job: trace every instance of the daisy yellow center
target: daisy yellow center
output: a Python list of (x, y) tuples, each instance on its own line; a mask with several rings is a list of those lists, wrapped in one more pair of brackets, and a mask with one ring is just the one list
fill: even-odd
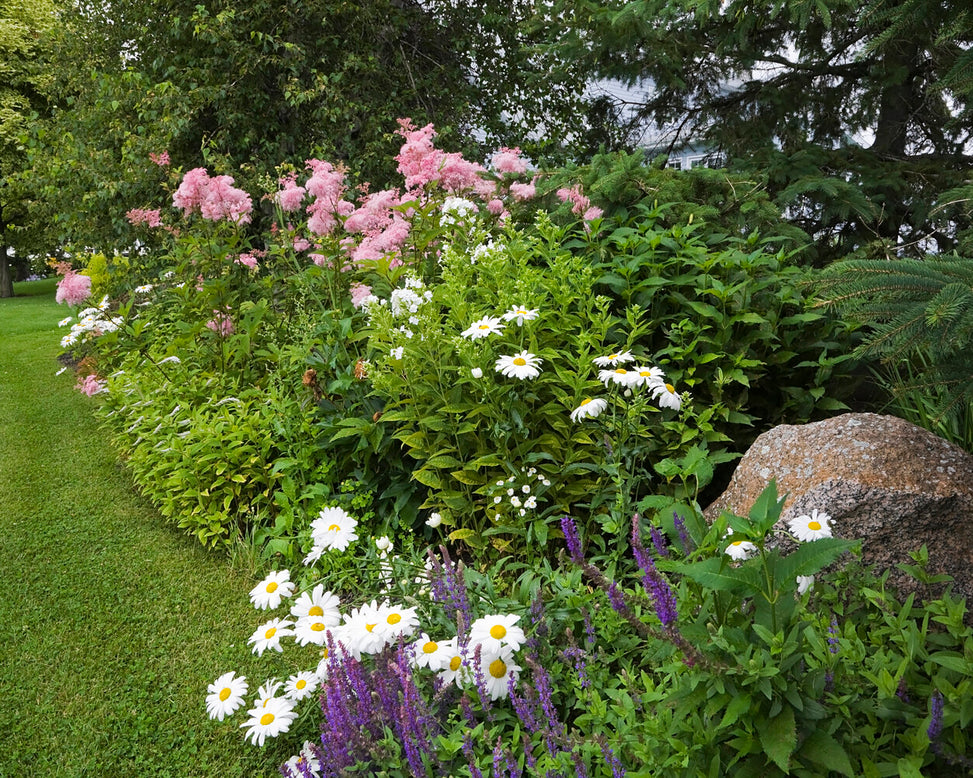
[(498, 679), (503, 678), (506, 674), (507, 666), (501, 659), (497, 659), (490, 663), (489, 668), (490, 675), (494, 678)]
[(482, 324), (478, 326), (480, 330), (486, 330), (490, 329), (490, 325), (486, 324)]
[(269, 594), (275, 592), (278, 588), (278, 584), (275, 582), (271, 582), (266, 586), (266, 590)]
[(304, 679), (299, 679), (295, 684), (295, 688), (298, 690), (303, 690), (306, 686), (308, 682)]
[(614, 354), (610, 354), (608, 358), (610, 360), (615, 360), (619, 355), (616, 353), (612, 353)]
[(821, 524), (817, 521), (812, 521), (808, 523), (808, 528), (813, 531), (819, 531), (821, 528)]
[(674, 387), (672, 384), (666, 383), (665, 386), (667, 390), (671, 393), (674, 393)]
[(325, 630), (325, 624), (322, 622), (316, 622), (311, 625), (311, 630), (318, 632)]
[(507, 632), (506, 628), (502, 625), (498, 624), (491, 627), (489, 632), (490, 636), (497, 640), (501, 640), (506, 636)]
[(226, 701), (231, 694), (231, 688), (227, 687), (222, 689), (219, 695), (220, 701)]
[(394, 613), (389, 615), (387, 619), (387, 623), (394, 625), (401, 621), (401, 614)]
[(517, 357), (513, 359), (513, 364), (519, 366), (523, 366), (527, 364), (526, 360), (521, 357)]
[(272, 627), (266, 631), (265, 636), (266, 639), (271, 639), (275, 634), (277, 630), (276, 628)]
[(307, 615), (312, 616), (324, 616), (323, 608), (317, 605), (313, 605), (308, 611)]
[(422, 646), (422, 651), (427, 654), (435, 653), (438, 648), (438, 644), (433, 641), (428, 641)]
[(366, 624), (365, 627), (367, 632), (371, 633), (376, 625), (377, 624)]
[(642, 370), (644, 371), (640, 371), (639, 375), (642, 377), (651, 377), (652, 373), (648, 370)]
[(450, 661), (449, 666), (450, 670), (455, 672), (461, 667), (462, 661), (459, 656), (454, 656)]
[(740, 546), (743, 542), (744, 541), (735, 541), (731, 543), (731, 545), (736, 546)]
[(592, 398), (586, 398), (579, 404), (583, 407), (592, 402)]
[(337, 524), (333, 524), (328, 527), (328, 531), (339, 531), (341, 530), (341, 526)]
[(260, 724), (263, 726), (269, 726), (275, 719), (274, 714), (270, 713), (265, 713), (260, 720)]
[(627, 370), (623, 368), (617, 368), (614, 372), (617, 374), (623, 375), (627, 374)]
[(521, 309), (515, 312), (519, 313), (517, 314), (523, 315), (527, 315), (528, 313), (528, 311)]

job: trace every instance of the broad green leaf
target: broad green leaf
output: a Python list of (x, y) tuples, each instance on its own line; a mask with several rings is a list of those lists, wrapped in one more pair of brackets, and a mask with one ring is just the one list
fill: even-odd
[(822, 729), (815, 729), (804, 741), (799, 752), (799, 758), (819, 765), (827, 771), (834, 771), (851, 778), (855, 777), (855, 772), (845, 750), (839, 742)]
[(779, 714), (768, 722), (767, 726), (760, 729), (759, 734), (761, 743), (766, 753), (783, 772), (788, 773), (790, 758), (796, 746), (797, 738), (793, 711), (789, 706), (785, 706)]

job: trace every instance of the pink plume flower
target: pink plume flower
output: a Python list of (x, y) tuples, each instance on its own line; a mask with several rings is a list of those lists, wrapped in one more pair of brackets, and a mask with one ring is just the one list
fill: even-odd
[(487, 209), (492, 215), (497, 216), (504, 212), (504, 204), (502, 200), (498, 199), (491, 199), (487, 204)]
[(132, 209), (126, 213), (126, 217), (133, 226), (141, 224), (145, 224), (150, 228), (156, 228), (162, 226), (161, 217), (161, 213), (159, 209)]
[(597, 207), (593, 206), (586, 209), (582, 217), (584, 221), (588, 221), (599, 218), (603, 215), (603, 210)]
[(225, 219), (239, 225), (249, 223), (251, 219), (252, 201), (247, 193), (233, 186), (234, 180), (231, 176), (210, 177), (204, 168), (197, 168), (187, 172), (173, 197), (174, 206), (183, 210), (184, 216), (190, 216), (197, 208), (204, 219), (215, 221)]
[(510, 148), (502, 147), (493, 156), (491, 162), (492, 166), (496, 172), (501, 174), (506, 173), (521, 174), (527, 171), (527, 162), (520, 156), (521, 152), (519, 147)]
[(234, 332), (234, 327), (233, 322), (229, 315), (221, 311), (213, 310), (214, 318), (207, 322), (205, 326), (222, 337), (226, 337), (230, 335)]
[(107, 383), (100, 381), (94, 374), (90, 374), (82, 379), (79, 378), (75, 388), (90, 397), (96, 394), (107, 391)]
[(170, 159), (168, 151), (164, 151), (159, 153), (150, 152), (149, 157), (153, 163), (161, 167), (170, 166)]
[(64, 276), (57, 284), (56, 303), (65, 303), (72, 306), (81, 305), (91, 294), (91, 288), (92, 282), (91, 278), (68, 270)]
[(350, 213), (346, 219), (344, 225), (345, 230), (350, 233), (373, 233), (383, 230), (392, 222), (394, 213), (392, 209), (400, 204), (399, 194), (394, 190), (381, 190), (367, 196), (358, 209)]
[(355, 308), (360, 308), (366, 298), (371, 294), (372, 290), (370, 286), (355, 282), (350, 285), (351, 302)]
[(510, 193), (516, 201), (523, 201), (536, 198), (536, 177), (529, 183), (525, 183), (515, 182), (511, 183), (509, 189)]
[(295, 251), (299, 252), (304, 251), (310, 248), (312, 244), (308, 240), (304, 238), (298, 238), (293, 241), (293, 247)]
[(305, 188), (297, 185), (295, 180), (296, 176), (293, 174), (285, 178), (280, 179), (280, 184), (284, 187), (275, 194), (275, 201), (284, 212), (292, 212), (299, 209), (303, 201), (306, 192)]
[(197, 168), (189, 171), (185, 174), (177, 190), (173, 196), (173, 206), (182, 209), (185, 216), (189, 216), (194, 210), (199, 208), (207, 192), (209, 177), (205, 168)]
[(234, 261), (238, 264), (245, 265), (249, 270), (256, 271), (258, 268), (258, 259), (251, 253), (241, 253)]
[(210, 178), (207, 189), (206, 196), (200, 204), (200, 211), (203, 218), (214, 221), (225, 219), (236, 224), (245, 224), (251, 222), (252, 201), (249, 195), (242, 190), (232, 186), (235, 180), (231, 177), (223, 175)]

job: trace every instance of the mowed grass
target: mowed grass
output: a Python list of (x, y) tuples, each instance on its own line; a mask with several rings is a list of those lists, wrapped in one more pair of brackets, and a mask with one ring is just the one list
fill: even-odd
[(207, 684), (231, 669), (251, 678), (251, 695), (267, 675), (268, 663), (250, 655), (245, 639), (268, 615), (254, 611), (246, 596), (254, 577), (230, 565), (226, 555), (207, 551), (166, 524), (146, 501), (138, 496), (91, 412), (97, 400), (75, 391), (70, 373), (55, 378), (61, 333), (55, 324), (69, 312), (55, 303), (49, 289), (41, 295), (0, 300), (0, 566), (8, 581), (0, 601), (0, 778), (39, 776), (172, 776), (260, 776), (276, 774), (276, 766), (301, 745), (286, 736), (260, 750), (243, 742), (242, 711), (222, 723), (207, 719), (204, 700)]

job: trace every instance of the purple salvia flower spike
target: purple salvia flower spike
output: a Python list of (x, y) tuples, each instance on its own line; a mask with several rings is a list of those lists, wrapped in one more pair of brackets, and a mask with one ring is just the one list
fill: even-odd
[(577, 528), (573, 520), (570, 516), (565, 515), (561, 520), (561, 528), (564, 535), (568, 551), (572, 561), (579, 565), (584, 564), (584, 557)]
[(942, 722), (944, 702), (944, 697), (938, 690), (934, 690), (930, 698), (930, 707), (931, 719), (927, 730), (927, 734), (931, 743), (937, 741), (941, 734), (942, 730)]

